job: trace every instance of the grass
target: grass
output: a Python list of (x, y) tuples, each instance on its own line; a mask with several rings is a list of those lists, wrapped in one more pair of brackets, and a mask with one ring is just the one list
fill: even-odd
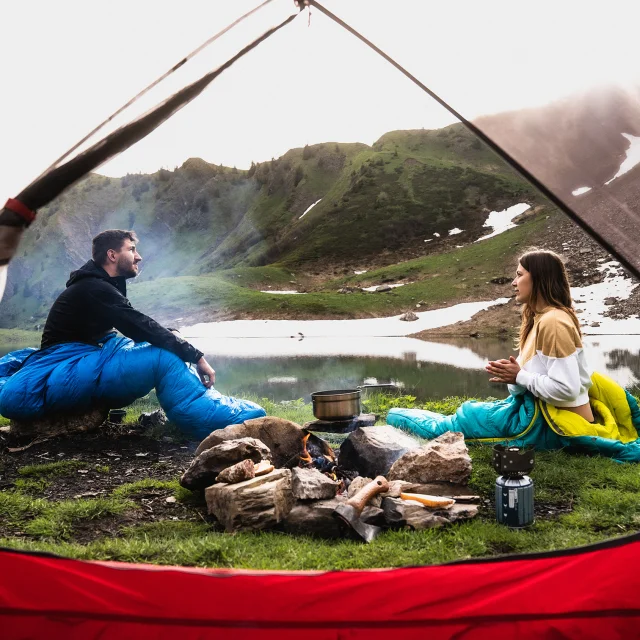
[(17, 329), (0, 329), (0, 347), (9, 347), (12, 349), (31, 346), (37, 346), (40, 344), (41, 336), (41, 332)]
[[(330, 570), (421, 565), (500, 554), (552, 550), (582, 545), (640, 529), (640, 475), (636, 466), (619, 464), (603, 458), (568, 455), (562, 451), (537, 453), (533, 477), (536, 489), (536, 504), (564, 509), (560, 516), (538, 520), (526, 530), (516, 531), (497, 524), (491, 507), (482, 508), (477, 519), (443, 528), (420, 531), (386, 531), (368, 546), (351, 540), (323, 540), (274, 532), (223, 534), (206, 521), (169, 520), (133, 525), (130, 515), (136, 512), (136, 500), (151, 495), (172, 495), (192, 509), (204, 509), (202, 497), (180, 487), (177, 478), (166, 480), (144, 478), (119, 485), (108, 495), (99, 498), (50, 501), (38, 497), (39, 483), (52, 483), (78, 468), (75, 460), (23, 467), (13, 489), (0, 491), (0, 522), (16, 534), (4, 533), (0, 546), (46, 551), (77, 558), (209, 567), (297, 570), (303, 569)], [(382, 420), (391, 406), (422, 407), (445, 413), (453, 413), (464, 399), (455, 397), (425, 402), (410, 396), (394, 397), (371, 393), (365, 401), (365, 410), (379, 413)], [(469, 489), (485, 499), (493, 497), (496, 474), (491, 467), (491, 447), (471, 444), (473, 471)], [(285, 404), (262, 400), (269, 413), (301, 423), (312, 417), (311, 407), (301, 400)], [(118, 535), (103, 536), (86, 543), (77, 541), (77, 531), (85, 531), (93, 522), (122, 518)], [(145, 399), (147, 409), (155, 408), (152, 399)]]

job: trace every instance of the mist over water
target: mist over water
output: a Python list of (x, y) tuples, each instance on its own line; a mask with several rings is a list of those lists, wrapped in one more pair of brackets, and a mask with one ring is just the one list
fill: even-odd
[[(506, 386), (490, 383), (483, 367), (486, 361), (514, 354), (511, 342), (492, 339), (463, 339), (434, 343), (407, 338), (367, 338), (359, 342), (354, 339), (342, 342), (331, 338), (285, 339), (290, 344), (288, 351), (283, 351), (283, 340), (275, 338), (226, 338), (217, 345), (210, 342), (204, 350), (207, 358), (216, 370), (216, 388), (227, 395), (248, 395), (280, 401), (303, 399), (308, 402), (313, 391), (353, 388), (362, 385), (392, 383), (396, 388), (393, 393), (413, 395), (422, 400), (455, 396), (503, 398), (507, 395)], [(609, 376), (633, 392), (640, 390), (640, 336), (609, 336), (585, 336), (584, 345), (590, 367)], [(0, 356), (14, 349), (7, 347), (0, 351)]]

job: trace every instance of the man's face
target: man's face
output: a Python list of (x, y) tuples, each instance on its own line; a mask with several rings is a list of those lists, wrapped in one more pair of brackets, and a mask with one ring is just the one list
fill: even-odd
[(137, 277), (139, 269), (138, 264), (142, 259), (136, 249), (136, 245), (130, 239), (125, 239), (123, 244), (119, 251), (116, 254), (117, 260), (116, 264), (118, 273), (118, 276), (129, 278)]

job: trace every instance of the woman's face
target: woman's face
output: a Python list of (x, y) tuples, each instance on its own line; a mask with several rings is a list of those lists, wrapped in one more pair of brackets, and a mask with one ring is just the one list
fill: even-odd
[(532, 280), (531, 275), (519, 262), (516, 272), (516, 276), (512, 283), (516, 294), (516, 302), (521, 304), (528, 303), (530, 299), (532, 291)]

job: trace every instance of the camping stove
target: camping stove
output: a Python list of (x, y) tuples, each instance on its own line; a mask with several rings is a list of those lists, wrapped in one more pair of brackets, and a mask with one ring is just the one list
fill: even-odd
[(496, 479), (495, 496), (496, 518), (498, 522), (513, 528), (521, 528), (532, 524), (534, 520), (534, 483), (528, 475), (534, 467), (534, 447), (506, 447), (502, 445), (494, 445), (493, 450), (493, 467), (501, 475)]

